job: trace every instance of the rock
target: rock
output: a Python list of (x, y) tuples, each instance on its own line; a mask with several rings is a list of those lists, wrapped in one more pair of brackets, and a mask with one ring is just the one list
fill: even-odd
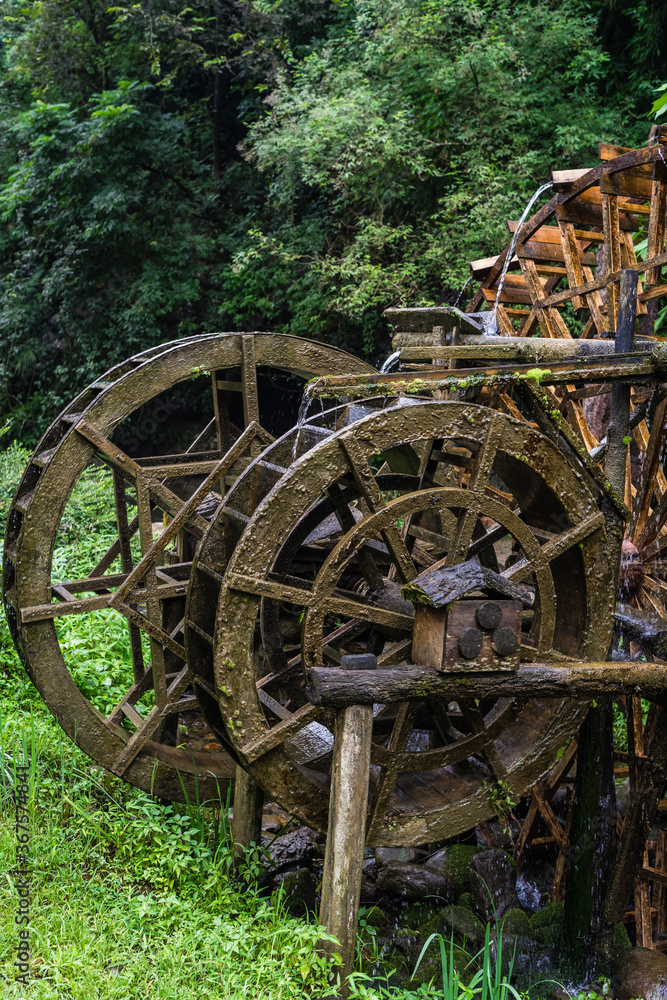
[(488, 848), (459, 844), (455, 844), (441, 850), (428, 859), (425, 866), (436, 871), (446, 879), (450, 886), (450, 893), (452, 900), (471, 889), (470, 868), (474, 857), (479, 854), (488, 852)]
[(471, 892), (463, 892), (459, 897), (456, 904), (458, 906), (469, 910), (473, 913), (474, 907), (473, 900)]
[(313, 831), (305, 827), (298, 827), (275, 839), (268, 845), (268, 852), (276, 871), (283, 871), (290, 867), (302, 866), (305, 862), (309, 861), (319, 853), (319, 849), (317, 841), (318, 835)]
[(502, 932), (502, 939), (522, 937), (527, 938), (531, 938), (531, 926), (530, 921), (527, 915), (522, 909), (512, 908), (507, 911), (503, 917), (501, 922)]
[(420, 899), (426, 896), (437, 896), (447, 901), (453, 900), (449, 881), (437, 872), (427, 867), (405, 862), (393, 861), (383, 865), (379, 872), (376, 883), (376, 888), (383, 892), (390, 892), (405, 899)]
[(632, 950), (632, 945), (628, 933), (626, 925), (620, 922), (615, 925), (611, 941), (610, 957), (613, 964), (617, 964), (626, 951)]
[(311, 871), (306, 868), (299, 868), (276, 874), (273, 880), (275, 888), (283, 887), (285, 907), (293, 916), (300, 917), (304, 916), (308, 913), (315, 914), (317, 905), (316, 890), (316, 881)]
[(517, 875), (515, 865), (503, 851), (489, 851), (474, 855), (470, 875), (472, 895), (477, 909), (486, 921), (491, 922), (498, 920), (510, 909), (521, 909), (516, 889)]
[(619, 1000), (634, 1000), (639, 997), (645, 1000), (667, 1000), (667, 956), (656, 951), (642, 948), (634, 948), (625, 953), (620, 963), (612, 984), (613, 996)]
[(530, 924), (531, 932), (533, 936), (538, 929), (555, 924), (562, 926), (564, 919), (564, 902), (550, 903), (530, 917)]
[(387, 918), (385, 912), (378, 906), (370, 906), (364, 914), (360, 914), (360, 921), (363, 920), (366, 926), (380, 928), (384, 926)]
[(416, 858), (416, 852), (411, 848), (402, 847), (398, 848), (386, 847), (379, 847), (375, 849), (375, 859), (379, 867), (386, 863), (394, 861), (411, 862)]
[(372, 903), (377, 899), (379, 894), (375, 882), (369, 878), (364, 874), (361, 879), (360, 900), (363, 904)]
[(564, 904), (562, 902), (553, 904), (550, 903), (530, 917), (530, 936), (539, 944), (549, 947), (554, 947), (560, 942), (564, 917)]
[[(441, 919), (444, 931), (439, 931), (447, 938), (453, 933), (456, 938), (464, 938), (469, 945), (478, 946), (483, 944), (485, 936), (485, 926), (479, 918), (469, 910), (458, 906), (443, 907)], [(431, 931), (435, 930), (435, 927), (431, 927)]]
[(543, 864), (539, 870), (533, 866), (531, 869), (522, 871), (517, 878), (516, 888), (521, 907), (531, 914), (537, 912), (550, 901), (550, 893), (555, 871), (552, 865), (547, 862)]
[[(417, 988), (430, 982), (437, 982), (442, 980), (442, 965), (439, 942), (433, 941), (421, 961), (417, 970), (410, 978), (410, 985), (411, 989)], [(470, 957), (464, 949), (445, 940), (445, 947), (447, 968), (449, 968), (449, 959), (450, 953), (453, 949), (454, 966), (463, 982), (466, 983), (470, 980), (473, 970), (469, 967)]]
[(262, 830), (271, 833), (277, 833), (290, 821), (290, 814), (276, 803), (271, 802), (265, 804), (262, 817)]

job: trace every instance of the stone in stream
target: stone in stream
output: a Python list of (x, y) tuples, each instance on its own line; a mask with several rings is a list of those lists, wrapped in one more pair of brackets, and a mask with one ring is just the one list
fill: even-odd
[(376, 883), (376, 887), (379, 891), (392, 893), (402, 898), (413, 900), (420, 899), (426, 896), (436, 896), (446, 901), (453, 901), (450, 882), (443, 876), (427, 867), (406, 862), (392, 861), (383, 865), (379, 872)]
[(412, 862), (416, 857), (416, 853), (412, 848), (406, 847), (377, 847), (375, 850), (375, 859), (379, 867), (389, 862), (397, 861), (404, 862)]
[(282, 871), (288, 868), (300, 866), (316, 857), (320, 851), (318, 843), (318, 834), (305, 827), (298, 827), (272, 840), (268, 845), (267, 850), (275, 871)]
[(422, 865), (398, 861), (384, 863), (378, 874), (376, 885), (379, 890), (391, 892), (406, 899), (418, 900), (428, 896), (435, 896), (447, 902), (454, 902), (459, 893), (459, 884), (448, 875), (428, 865)]
[(499, 920), (509, 909), (521, 909), (516, 888), (517, 874), (515, 865), (505, 852), (498, 850), (490, 850), (475, 855), (471, 862), (470, 878), (472, 894), (477, 909), (486, 921), (491, 922)]
[(613, 996), (619, 1000), (634, 1000), (639, 997), (645, 1000), (667, 1000), (667, 957), (659, 952), (642, 948), (633, 948), (625, 953), (620, 962), (612, 983)]

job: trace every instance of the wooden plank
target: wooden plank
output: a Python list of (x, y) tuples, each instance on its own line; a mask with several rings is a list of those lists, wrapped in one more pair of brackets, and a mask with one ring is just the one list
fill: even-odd
[[(579, 248), (575, 237), (573, 224), (559, 220), (559, 233), (562, 244), (568, 280), (571, 288), (584, 283), (584, 279), (581, 262), (579, 255)], [(584, 302), (581, 297), (575, 296), (572, 300), (573, 309), (578, 310), (584, 307)]]
[[(519, 258), (528, 258), (534, 260), (565, 261), (562, 245), (558, 244), (546, 243), (531, 240), (517, 244), (516, 251)], [(595, 254), (588, 252), (581, 252), (580, 257), (581, 263), (591, 266), (595, 266), (596, 262)]]
[[(638, 263), (633, 239), (630, 233), (625, 231), (621, 233), (622, 239), (622, 267), (636, 270)], [(648, 311), (644, 302), (640, 298), (643, 293), (643, 286), (641, 277), (638, 282), (637, 315), (646, 315)]]
[[(664, 934), (667, 929), (667, 889), (665, 884), (654, 881), (653, 888), (653, 902), (656, 910), (655, 931), (658, 936)], [(655, 852), (655, 869), (667, 875), (667, 831), (660, 829), (657, 833)]]
[(652, 196), (652, 180), (649, 174), (635, 174), (628, 170), (621, 173), (603, 174), (600, 180), (600, 186), (603, 194), (617, 195), (649, 201)]
[[(604, 288), (611, 282), (620, 281), (620, 270), (616, 272), (611, 272), (600, 278), (593, 278), (582, 285), (559, 292), (537, 301), (535, 305), (545, 308), (561, 305), (577, 295), (583, 295)], [(636, 269), (640, 274), (649, 270), (653, 267), (660, 267), (667, 264), (667, 254), (663, 254), (643, 262), (639, 262)]]
[[(78, 599), (70, 602), (54, 603), (30, 606), (21, 609), (20, 614), (21, 622), (26, 624), (74, 614), (81, 614), (109, 607), (110, 594), (102, 594), (95, 597)], [(187, 591), (187, 581), (178, 581), (171, 584), (159, 585), (157, 589), (160, 600), (185, 595)], [(143, 603), (147, 597), (146, 590), (142, 588), (136, 591), (137, 602)]]
[[(657, 162), (654, 166), (650, 212), (648, 223), (647, 246), (647, 258), (654, 258), (661, 254), (664, 247), (665, 233), (665, 215), (667, 208), (667, 187), (665, 183), (665, 169)], [(658, 266), (648, 270), (646, 277), (647, 286), (657, 285), (661, 283), (661, 270)]]
[(241, 864), (245, 859), (245, 852), (253, 845), (261, 846), (262, 820), (262, 813), (264, 801), (264, 793), (261, 787), (245, 769), (237, 765), (235, 777), (232, 828), (232, 835), (235, 851)]
[[(602, 201), (606, 274), (620, 272), (622, 267), (621, 250), (621, 237), (618, 213), (618, 199), (616, 195), (602, 194)], [(616, 329), (619, 298), (619, 287), (616, 282), (612, 282), (607, 285), (607, 313), (610, 329)]]
[(636, 946), (651, 949), (653, 944), (652, 923), (649, 885), (641, 879), (635, 879), (634, 891)]

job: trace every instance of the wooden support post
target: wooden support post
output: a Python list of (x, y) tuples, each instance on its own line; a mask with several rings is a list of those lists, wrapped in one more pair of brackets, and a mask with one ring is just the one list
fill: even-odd
[[(346, 980), (353, 968), (354, 962), (367, 816), (373, 718), (372, 705), (353, 705), (336, 712), (334, 751), (332, 765), (328, 828), (319, 922), (340, 943), (322, 942), (322, 949), (328, 956), (340, 951), (343, 963), (339, 971), (341, 986), (336, 996), (347, 996)], [(368, 669), (375, 657), (366, 654), (358, 656), (343, 656), (342, 661), (343, 668), (354, 669), (357, 664)]]
[[(573, 859), (565, 900), (565, 936), (571, 961), (580, 972), (588, 971), (595, 962), (595, 950), (605, 950), (610, 931), (604, 891), (610, 880), (616, 840), (616, 805), (613, 766), (613, 719), (611, 697), (604, 697), (589, 710), (580, 734), (571, 840)], [(607, 435), (608, 446), (605, 458), (605, 476), (618, 495), (624, 496), (629, 434), (630, 386), (617, 383), (612, 385), (610, 419)], [(615, 354), (624, 354), (632, 350), (633, 334), (636, 312), (638, 271), (626, 269), (621, 272), (615, 344)], [(616, 592), (625, 524), (616, 507), (605, 497), (602, 508), (606, 519), (614, 570), (612, 595)]]
[(653, 736), (647, 751), (647, 758), (641, 773), (639, 785), (627, 808), (625, 822), (605, 902), (605, 918), (608, 925), (612, 926), (622, 918), (634, 886), (634, 881), (642, 866), (647, 838), (657, 815), (658, 805), (667, 784), (667, 714), (664, 709), (657, 716)]
[[(650, 887), (648, 882), (639, 877), (635, 879), (634, 890), (635, 936), (636, 947), (651, 949), (653, 945), (653, 929), (651, 907)], [(645, 848), (643, 865), (648, 868), (648, 850)]]
[(261, 831), (264, 794), (262, 789), (247, 771), (237, 765), (235, 779), (232, 827), (232, 832), (235, 849), (241, 860), (244, 851), (248, 849), (252, 843), (259, 845), (261, 841)]
[[(655, 931), (658, 936), (663, 935), (667, 929), (667, 886), (654, 880), (653, 887), (653, 900), (656, 911)], [(663, 830), (659, 830), (657, 834), (655, 857), (655, 869), (663, 873), (667, 872), (667, 833)]]

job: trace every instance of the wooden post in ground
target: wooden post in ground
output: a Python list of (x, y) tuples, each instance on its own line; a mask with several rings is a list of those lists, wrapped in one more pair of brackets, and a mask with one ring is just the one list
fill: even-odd
[(261, 841), (261, 830), (264, 795), (263, 791), (254, 779), (241, 767), (237, 765), (235, 778), (232, 825), (232, 835), (236, 851), (241, 861), (244, 852), (253, 843), (259, 845)]
[[(330, 955), (340, 952), (343, 965), (334, 970), (340, 977), (340, 989), (335, 995), (343, 997), (347, 995), (347, 978), (352, 971), (354, 962), (367, 816), (373, 718), (371, 705), (353, 705), (336, 711), (334, 751), (332, 765), (328, 828), (319, 922), (340, 943), (322, 942), (323, 953)], [(372, 669), (377, 659), (370, 654), (342, 657), (342, 667)]]
[[(604, 893), (610, 879), (616, 840), (616, 807), (613, 765), (612, 698), (598, 698), (589, 710), (580, 733), (571, 839), (572, 865), (567, 884), (564, 933), (569, 958), (578, 973), (590, 971), (595, 962), (595, 950), (604, 951), (610, 929), (606, 916)], [(615, 382), (612, 387), (610, 420), (607, 433), (608, 446), (605, 458), (605, 473), (617, 495), (624, 496), (629, 442), (630, 385)], [(621, 275), (615, 345), (615, 354), (631, 352), (636, 314), (638, 274), (637, 270), (622, 270)], [(610, 555), (614, 566), (612, 599), (616, 593), (625, 525), (617, 509), (605, 499), (602, 506), (610, 542)]]

